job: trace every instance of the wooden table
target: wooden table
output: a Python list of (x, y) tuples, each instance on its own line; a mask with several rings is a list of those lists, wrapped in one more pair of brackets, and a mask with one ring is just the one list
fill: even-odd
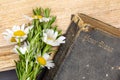
[[(23, 17), (24, 13), (26, 15), (32, 15), (32, 9), (40, 6), (44, 8), (48, 7), (51, 8), (52, 14), (57, 16), (57, 20), (56, 23), (59, 27), (59, 29), (62, 29), (64, 34), (65, 32), (68, 27), (70, 22), (71, 14), (82, 13), (83, 13), (98, 19), (109, 24), (114, 26), (118, 28), (120, 28), (120, 0), (0, 0), (0, 33), (1, 33), (6, 30), (4, 29), (10, 28), (14, 25), (19, 25), (29, 22)], [(0, 34), (0, 71), (8, 70), (11, 69), (15, 68), (14, 60), (17, 60), (18, 58), (17, 54), (13, 53), (12, 52), (12, 46), (9, 46), (9, 42), (8, 44), (4, 39), (2, 34)]]

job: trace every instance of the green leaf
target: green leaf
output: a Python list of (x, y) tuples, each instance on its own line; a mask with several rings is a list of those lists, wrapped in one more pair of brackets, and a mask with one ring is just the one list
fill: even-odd
[(49, 25), (51, 25), (55, 22), (56, 18), (57, 17), (51, 17), (53, 18), (49, 21)]
[(44, 16), (48, 18), (50, 15), (50, 9), (48, 8), (47, 7), (44, 11)]

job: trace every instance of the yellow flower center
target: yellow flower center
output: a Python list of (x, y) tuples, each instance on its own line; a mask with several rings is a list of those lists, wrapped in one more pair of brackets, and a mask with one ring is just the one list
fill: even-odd
[(19, 30), (14, 32), (14, 36), (24, 36), (25, 34), (26, 33), (21, 30)]
[(53, 38), (51, 37), (46, 38), (49, 40), (53, 40)]
[(36, 19), (41, 19), (43, 17), (39, 15), (34, 15), (33, 18)]
[(13, 37), (11, 37), (10, 41), (12, 42), (16, 42), (16, 39)]
[(46, 65), (46, 60), (42, 57), (38, 57), (37, 59), (40, 64), (44, 66)]

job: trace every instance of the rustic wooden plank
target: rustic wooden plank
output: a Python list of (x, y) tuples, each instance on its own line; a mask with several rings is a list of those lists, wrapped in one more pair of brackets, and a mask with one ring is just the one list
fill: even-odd
[[(4, 55), (5, 56), (0, 56), (0, 65), (1, 63), (0, 68), (0, 72), (3, 71), (13, 69), (15, 68), (15, 62), (13, 61), (18, 60), (18, 55), (13, 53), (10, 54)], [(5, 60), (5, 61), (4, 62), (4, 60)]]
[[(47, 7), (51, 8), (52, 12), (52, 15), (56, 15), (57, 16), (57, 20), (56, 23), (58, 24), (59, 28), (63, 30), (63, 33), (65, 33), (68, 27), (70, 22), (70, 18), (71, 14), (77, 13), (79, 12), (84, 13), (98, 19), (114, 26), (119, 28), (120, 26), (120, 7), (120, 0), (95, 0), (89, 1), (91, 0), (74, 0), (74, 3), (73, 0), (66, 1), (64, 0), (55, 0), (49, 1), (51, 0), (0, 0), (0, 34), (1, 32), (2, 33), (5, 29), (10, 28), (14, 25), (21, 25), (23, 23), (27, 23), (28, 21), (23, 18), (24, 13), (25, 14), (28, 15), (32, 15), (32, 12), (31, 12), (33, 8), (41, 6), (42, 7)], [(0, 35), (0, 48), (4, 46), (4, 47), (9, 45), (10, 44), (6, 42), (1, 34)], [(0, 49), (0, 54), (9, 54), (13, 53), (11, 51), (12, 47), (4, 49)], [(10, 62), (8, 61), (12, 59), (3, 60), (7, 57), (5, 56), (2, 57), (6, 57), (2, 60), (5, 63)], [(15, 64), (12, 65), (6, 64), (4, 65), (9, 65), (7, 66), (11, 67)], [(15, 57), (14, 56), (10, 58), (14, 58), (16, 60), (18, 59)], [(1, 63), (0, 65), (2, 65)]]

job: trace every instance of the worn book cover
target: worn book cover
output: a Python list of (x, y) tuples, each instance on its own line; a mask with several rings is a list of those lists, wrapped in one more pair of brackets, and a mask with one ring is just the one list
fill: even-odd
[(66, 35), (68, 38), (66, 39), (66, 43), (65, 45), (61, 45), (54, 59), (56, 66), (55, 68), (49, 71), (46, 71), (46, 73), (44, 76), (43, 80), (120, 80), (120, 31), (112, 26), (95, 19), (83, 14), (79, 14), (77, 15), (73, 15), (72, 17), (72, 21), (68, 30), (69, 31), (73, 32), (71, 33), (67, 32)]

